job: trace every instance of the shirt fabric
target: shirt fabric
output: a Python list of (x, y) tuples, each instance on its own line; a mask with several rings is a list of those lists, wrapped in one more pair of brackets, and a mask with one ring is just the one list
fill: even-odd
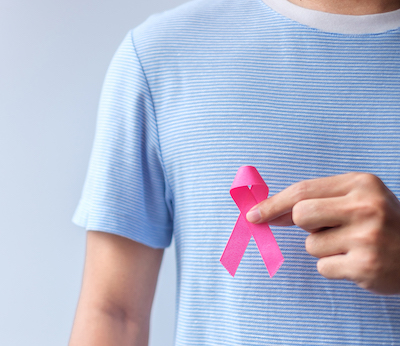
[(284, 264), (274, 277), (270, 278), (252, 238), (233, 279), (218, 261), (240, 213), (228, 192), (239, 166), (254, 165), (270, 187), (270, 196), (298, 181), (356, 171), (369, 172), (378, 175), (398, 198), (400, 191), (400, 11), (361, 17), (333, 15), (304, 9), (280, 0), (195, 0), (173, 10), (150, 17), (145, 23), (128, 33), (112, 61), (105, 82), (101, 99), (95, 143), (83, 194), (73, 221), (86, 228), (121, 235), (155, 248), (168, 247), (173, 234), (176, 244), (178, 277), (176, 345), (400, 345), (400, 296), (376, 296), (347, 281), (334, 281), (323, 278), (316, 270), (316, 259), (306, 253), (304, 243), (307, 233), (296, 226), (271, 228), (285, 258)]

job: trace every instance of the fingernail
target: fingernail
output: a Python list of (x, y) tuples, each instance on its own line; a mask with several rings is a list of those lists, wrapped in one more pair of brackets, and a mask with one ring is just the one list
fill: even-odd
[(251, 209), (246, 215), (247, 220), (252, 223), (255, 223), (261, 220), (261, 216), (260, 212), (258, 208), (253, 208), (255, 209)]

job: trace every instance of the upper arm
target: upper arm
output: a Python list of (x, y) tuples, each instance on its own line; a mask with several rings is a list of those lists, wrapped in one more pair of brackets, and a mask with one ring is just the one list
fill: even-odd
[(111, 309), (118, 308), (124, 310), (132, 318), (148, 318), (149, 316), (163, 253), (163, 249), (154, 249), (126, 238), (108, 233), (89, 231), (87, 235), (87, 249), (83, 282), (82, 295), (94, 303)]
[[(133, 342), (123, 342), (116, 338), (125, 331), (114, 329), (129, 324), (129, 330), (137, 327), (143, 335), (148, 328), (149, 317), (163, 250), (153, 248), (164, 248), (170, 244), (173, 229), (171, 196), (161, 159), (161, 151), (158, 138), (157, 121), (154, 109), (152, 96), (141, 64), (130, 33), (121, 44), (110, 65), (104, 85), (99, 109), (96, 135), (88, 172), (82, 197), (74, 216), (74, 222), (88, 230), (97, 230), (88, 232), (86, 261), (82, 289), (72, 334), (73, 345), (99, 345), (100, 335), (115, 333), (115, 337), (110, 336), (108, 343), (101, 341), (101, 345), (133, 345)], [(82, 344), (82, 338), (87, 339), (89, 334), (93, 336), (90, 341)], [(144, 345), (146, 341), (141, 341), (139, 345)], [(122, 236), (111, 234), (116, 232)], [(130, 336), (125, 340), (133, 340)], [(117, 323), (113, 328), (110, 324)]]
[[(148, 327), (151, 307), (163, 253), (163, 249), (154, 249), (124, 237), (107, 233), (90, 230), (87, 234), (87, 249), (82, 288), (72, 335), (74, 339), (78, 340), (88, 336), (89, 328), (95, 334), (106, 333), (105, 328), (111, 328), (109, 334), (121, 330), (132, 335), (136, 333), (141, 335), (129, 336), (129, 339), (147, 339)], [(116, 328), (110, 325), (115, 324)]]
[(123, 309), (129, 314), (136, 317), (142, 317), (146, 318), (150, 313), (152, 303), (158, 275), (163, 253), (163, 249), (154, 249), (147, 246), (117, 235), (101, 232), (97, 232), (89, 231), (87, 235), (87, 244), (85, 268), (82, 289), (82, 294), (87, 295), (98, 304), (110, 304), (111, 308), (116, 306)]

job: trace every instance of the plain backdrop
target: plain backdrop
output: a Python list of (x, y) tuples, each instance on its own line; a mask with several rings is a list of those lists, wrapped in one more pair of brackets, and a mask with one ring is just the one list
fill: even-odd
[[(102, 0), (1, 0), (0, 6), (0, 225), (0, 346), (52, 346), (67, 345), (80, 289), (85, 249), (85, 231), (70, 222), (80, 196), (85, 176), (94, 135), (97, 107), (103, 79), (111, 58), (126, 33), (153, 13), (160, 12), (180, 5), (185, 0)], [(150, 346), (173, 346), (176, 283), (174, 251), (172, 246), (166, 251), (158, 284), (153, 311)]]

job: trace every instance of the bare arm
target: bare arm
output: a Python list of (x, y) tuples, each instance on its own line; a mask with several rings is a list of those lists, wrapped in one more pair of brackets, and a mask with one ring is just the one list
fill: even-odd
[(149, 319), (156, 284), (163, 253), (163, 249), (154, 249), (128, 239), (119, 236), (106, 233), (89, 231), (87, 237), (87, 248), (83, 283), (69, 346), (100, 346), (117, 345), (121, 346), (128, 345), (141, 346), (148, 345)]

